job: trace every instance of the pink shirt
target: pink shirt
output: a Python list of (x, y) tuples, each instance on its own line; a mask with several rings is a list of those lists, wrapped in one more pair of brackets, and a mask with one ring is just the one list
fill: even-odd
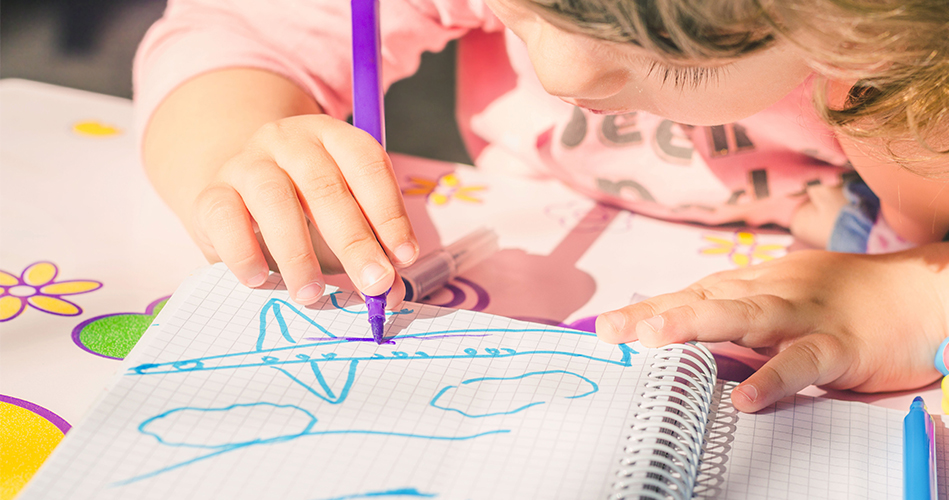
[[(843, 173), (849, 170), (846, 158), (829, 129), (813, 112), (808, 82), (765, 111), (734, 124), (712, 127), (687, 127), (643, 112), (612, 116), (592, 115), (547, 94), (534, 74), (522, 42), (506, 30), (480, 0), (382, 0), (381, 11), (385, 86), (416, 72), (423, 51), (440, 51), (451, 39), (459, 39), (458, 115), (461, 132), (479, 168), (528, 171), (535, 175), (553, 176), (591, 197), (655, 217), (712, 224), (735, 222), (788, 225), (795, 209), (806, 199), (805, 188), (812, 183), (838, 184)], [(327, 113), (341, 119), (351, 113), (351, 81), (349, 1), (342, 0), (170, 0), (165, 16), (147, 34), (136, 57), (134, 75), (137, 123), (141, 132), (157, 104), (177, 86), (198, 74), (227, 67), (255, 67), (282, 74), (313, 95)]]

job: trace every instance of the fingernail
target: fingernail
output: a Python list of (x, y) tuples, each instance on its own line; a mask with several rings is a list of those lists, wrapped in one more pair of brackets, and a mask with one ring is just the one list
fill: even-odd
[(364, 268), (361, 274), (361, 278), (363, 285), (363, 290), (369, 288), (381, 280), (386, 275), (386, 269), (377, 263), (371, 263)]
[(609, 324), (616, 333), (621, 333), (625, 325), (626, 321), (625, 315), (621, 313), (613, 311), (601, 314), (600, 317)]
[(407, 242), (395, 248), (394, 255), (400, 264), (407, 264), (412, 261), (415, 257), (417, 253), (417, 249), (415, 245), (411, 243)]
[(269, 271), (264, 271), (252, 278), (246, 281), (247, 286), (252, 287), (258, 287), (264, 284), (267, 280), (269, 276)]
[(758, 397), (758, 391), (755, 386), (747, 384), (736, 387), (732, 392), (737, 392), (743, 395), (747, 399), (751, 402), (754, 403)]
[(662, 328), (664, 324), (664, 320), (661, 315), (657, 315), (647, 319), (643, 320), (637, 326), (638, 330), (639, 325), (643, 325), (652, 331), (646, 333), (659, 333)]
[(296, 296), (297, 303), (309, 304), (322, 296), (323, 288), (319, 283), (311, 283), (300, 289)]

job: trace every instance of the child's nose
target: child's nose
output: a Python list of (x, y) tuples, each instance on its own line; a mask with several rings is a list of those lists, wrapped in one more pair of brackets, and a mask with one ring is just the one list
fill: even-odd
[(621, 91), (626, 83), (629, 71), (609, 55), (609, 47), (596, 45), (603, 43), (584, 36), (565, 32), (550, 25), (545, 25), (527, 43), (530, 56), (536, 74), (547, 92), (557, 97), (581, 99), (603, 99), (614, 95)]

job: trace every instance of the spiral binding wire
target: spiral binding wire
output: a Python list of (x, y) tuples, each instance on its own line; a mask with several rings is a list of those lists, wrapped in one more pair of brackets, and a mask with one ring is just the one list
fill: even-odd
[(612, 500), (685, 500), (691, 498), (701, 459), (717, 374), (717, 367), (711, 353), (703, 346), (696, 344), (683, 344), (666, 347), (659, 352), (647, 375), (646, 390), (629, 430), (628, 441), (616, 472), (618, 480), (613, 484), (614, 493), (608, 498)]

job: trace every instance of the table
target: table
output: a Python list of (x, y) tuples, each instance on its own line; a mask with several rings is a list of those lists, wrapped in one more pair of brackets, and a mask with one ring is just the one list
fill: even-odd
[[(0, 464), (0, 500), (11, 499), (102, 391), (160, 306), (189, 272), (207, 263), (175, 217), (152, 190), (140, 165), (132, 122), (132, 106), (127, 100), (22, 80), (1, 80), (0, 93), (0, 284), (9, 292), (0, 299), (0, 445), (5, 449)], [(779, 231), (709, 228), (664, 222), (599, 205), (554, 181), (481, 172), (465, 165), (392, 155), (406, 203), (424, 253), (451, 243), (485, 224), (499, 233), (500, 251), (424, 301), (434, 304), (478, 310), (521, 319), (591, 329), (594, 315), (658, 294), (679, 289), (710, 273), (779, 257), (798, 247), (791, 236)], [(920, 391), (868, 395), (808, 388), (806, 394), (858, 400), (906, 410), (914, 395), (923, 395), (931, 411), (939, 412), (941, 393), (937, 383)], [(731, 344), (714, 345), (725, 378), (741, 378), (763, 362), (763, 357)], [(332, 277), (330, 284), (351, 288), (345, 277)]]

